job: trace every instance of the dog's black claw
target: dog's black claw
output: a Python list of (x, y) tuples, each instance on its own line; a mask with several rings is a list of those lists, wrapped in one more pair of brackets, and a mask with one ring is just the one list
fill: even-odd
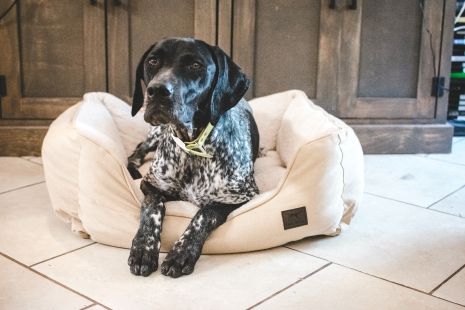
[(169, 276), (173, 278), (177, 278), (183, 275), (187, 275), (191, 274), (194, 270), (195, 265), (200, 255), (196, 255), (191, 251), (177, 251), (173, 249), (168, 254), (163, 262), (161, 266), (161, 273), (166, 276)]

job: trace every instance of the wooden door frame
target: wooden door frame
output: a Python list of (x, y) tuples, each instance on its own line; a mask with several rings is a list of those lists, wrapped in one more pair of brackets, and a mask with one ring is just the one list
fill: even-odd
[[(7, 95), (1, 99), (1, 117), (4, 119), (53, 119), (69, 107), (77, 102), (81, 98), (72, 98), (54, 97), (50, 98), (44, 97), (23, 97), (22, 92), (21, 68), (19, 31), (21, 22), (19, 18), (20, 2), (18, 2), (15, 8), (0, 23), (0, 41), (3, 42), (0, 52), (0, 73), (5, 74), (7, 82)], [(100, 89), (105, 90), (105, 41), (104, 22), (105, 24), (104, 0), (98, 0), (95, 6), (88, 1), (83, 1), (84, 47), (83, 45), (84, 57), (85, 91), (88, 91)]]
[(421, 29), (420, 57), (416, 98), (391, 98), (357, 97), (360, 61), (362, 8), (364, 0), (359, 0), (359, 8), (356, 10), (344, 9), (342, 18), (341, 49), (339, 57), (345, 57), (345, 61), (339, 60), (338, 80), (340, 81), (338, 89), (338, 108), (337, 115), (342, 118), (367, 119), (434, 119), (436, 115), (436, 98), (431, 96), (432, 78), (434, 76), (429, 36), (425, 30), (427, 27), (433, 34), (433, 48), (437, 57), (436, 64), (438, 73), (439, 58), (441, 49), (441, 27), (443, 19), (443, 1), (431, 0), (425, 2), (425, 14)]

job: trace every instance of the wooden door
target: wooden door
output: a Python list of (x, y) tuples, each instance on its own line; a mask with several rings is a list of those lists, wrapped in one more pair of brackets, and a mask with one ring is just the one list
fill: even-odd
[(144, 52), (151, 44), (165, 37), (195, 37), (211, 44), (216, 44), (216, 0), (140, 0), (136, 1), (120, 0), (118, 1), (109, 1), (108, 8), (108, 80), (109, 92), (118, 96), (124, 100), (129, 101), (132, 96), (136, 66)]
[[(240, 65), (252, 80), (252, 87), (248, 97), (262, 96), (290, 89), (299, 89), (305, 91), (307, 95), (330, 112), (336, 111), (337, 95), (338, 39), (341, 11), (334, 9), (330, 9), (328, 0), (233, 0), (233, 16), (231, 52), (234, 60)], [(228, 29), (224, 30), (220, 28), (219, 39), (223, 38), (222, 32), (228, 34)]]
[[(104, 0), (97, 0), (93, 5), (91, 1), (57, 0), (38, 1), (34, 0), (20, 0), (15, 7), (0, 23), (0, 74), (5, 75), (7, 84), (7, 96), (1, 99), (1, 118), (6, 119), (53, 119), (69, 106), (77, 102), (84, 92), (91, 91), (105, 91), (105, 24)], [(0, 7), (2, 12), (6, 9), (5, 0)]]
[[(357, 9), (342, 8), (341, 48), (338, 75), (338, 116), (347, 119), (387, 119), (405, 122), (429, 122), (436, 117), (436, 98), (431, 96), (432, 78), (439, 69), (443, 8), (444, 2), (440, 0), (424, 0), (424, 16), (418, 0), (407, 1), (402, 0), (358, 0)], [(426, 29), (432, 32), (431, 39)]]

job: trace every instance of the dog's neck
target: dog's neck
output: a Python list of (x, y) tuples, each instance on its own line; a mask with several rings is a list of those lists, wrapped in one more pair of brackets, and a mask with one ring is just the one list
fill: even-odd
[(172, 134), (172, 138), (175, 142), (182, 150), (191, 155), (196, 156), (207, 158), (212, 158), (212, 155), (207, 153), (203, 146), (208, 138), (214, 126), (210, 122), (206, 127), (198, 136), (198, 137), (191, 141), (183, 141)]
[(204, 129), (206, 128), (209, 123), (209, 113), (208, 113), (201, 109), (199, 109), (195, 112), (193, 120), (192, 132), (189, 133), (192, 140), (199, 136)]

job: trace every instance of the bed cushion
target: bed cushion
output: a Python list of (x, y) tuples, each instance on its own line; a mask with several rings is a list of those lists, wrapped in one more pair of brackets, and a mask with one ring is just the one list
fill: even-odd
[[(258, 250), (273, 247), (314, 235), (338, 235), (342, 225), (349, 224), (359, 205), (363, 190), (363, 154), (359, 141), (351, 128), (312, 103), (303, 92), (292, 90), (255, 99), (250, 101), (260, 134), (260, 155), (255, 164), (255, 175), (260, 194), (243, 206), (230, 214), (226, 223), (213, 232), (204, 245), (203, 253), (228, 253)], [(126, 168), (127, 158), (138, 143), (145, 139), (148, 127), (139, 114), (132, 118), (128, 104), (108, 93), (87, 93), (82, 100), (59, 116), (51, 125), (43, 144), (42, 155), (47, 186), (55, 212), (64, 220), (71, 223), (71, 229), (100, 243), (121, 247), (129, 248), (139, 223), (139, 210), (143, 195), (139, 188), (140, 180), (133, 180)], [(162, 235), (162, 251), (168, 251), (183, 232), (198, 209), (189, 202), (167, 202)], [(147, 169), (149, 162), (139, 170)]]

